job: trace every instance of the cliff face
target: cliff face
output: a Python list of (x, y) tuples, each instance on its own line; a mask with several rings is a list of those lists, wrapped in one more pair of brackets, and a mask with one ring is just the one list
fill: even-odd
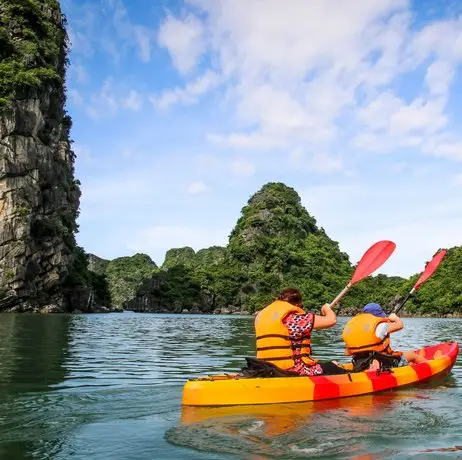
[(90, 291), (77, 270), (85, 271), (86, 267), (78, 267), (79, 250), (76, 246), (74, 234), (77, 230), (76, 220), (78, 213), (80, 192), (78, 181), (74, 180), (74, 155), (70, 146), (69, 133), (71, 122), (65, 111), (65, 90), (64, 86), (67, 45), (65, 25), (57, 0), (0, 0), (0, 241), (0, 309), (26, 310), (45, 307), (49, 310), (69, 311), (73, 309), (88, 310), (92, 301)]

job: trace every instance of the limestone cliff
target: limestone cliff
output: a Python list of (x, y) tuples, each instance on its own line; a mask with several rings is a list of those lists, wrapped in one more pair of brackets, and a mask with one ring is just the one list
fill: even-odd
[(80, 192), (79, 182), (74, 179), (74, 158), (69, 139), (71, 121), (65, 110), (65, 73), (67, 61), (67, 37), (64, 19), (56, 0), (0, 0), (0, 310), (11, 309), (20, 311), (46, 307), (51, 311), (88, 310), (92, 302), (92, 296), (87, 284), (86, 265), (81, 263), (83, 251), (76, 247), (74, 234), (77, 230), (76, 220), (78, 213)]

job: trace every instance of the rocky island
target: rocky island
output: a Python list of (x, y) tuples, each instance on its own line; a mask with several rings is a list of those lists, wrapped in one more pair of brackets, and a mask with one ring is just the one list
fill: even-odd
[(74, 178), (74, 156), (69, 135), (72, 122), (65, 109), (66, 98), (65, 83), (68, 42), (65, 17), (61, 13), (59, 2), (55, 0), (3, 1), (0, 2), (0, 252), (0, 311), (92, 311), (107, 300), (94, 287), (101, 284), (97, 275), (87, 269), (86, 255), (76, 244), (75, 237), (80, 195), (79, 181)]

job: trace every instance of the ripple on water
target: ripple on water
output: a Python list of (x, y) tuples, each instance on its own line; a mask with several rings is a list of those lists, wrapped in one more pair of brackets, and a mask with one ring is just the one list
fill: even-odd
[[(462, 443), (462, 423), (459, 415), (462, 408), (462, 366), (460, 356), (451, 375), (442, 381), (382, 394), (327, 402), (286, 405), (252, 406), (244, 408), (188, 412), (181, 408), (181, 390), (186, 379), (214, 373), (234, 372), (245, 365), (244, 357), (255, 355), (252, 318), (229, 316), (215, 316), (131, 314), (62, 316), (6, 315), (0, 317), (0, 458), (106, 459), (241, 458), (347, 458), (367, 454), (380, 458), (412, 458), (426, 449), (449, 448)], [(462, 320), (411, 319), (405, 321), (407, 327), (393, 339), (395, 348), (405, 349), (462, 337)], [(340, 318), (336, 327), (314, 335), (314, 349), (318, 358), (345, 360), (339, 337), (344, 318)], [(437, 451), (424, 454), (437, 456), (454, 455), (453, 451)]]

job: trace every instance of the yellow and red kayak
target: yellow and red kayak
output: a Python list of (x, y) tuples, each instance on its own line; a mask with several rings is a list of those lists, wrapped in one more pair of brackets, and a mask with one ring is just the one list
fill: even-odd
[(326, 376), (298, 377), (247, 378), (232, 374), (209, 376), (187, 381), (184, 386), (182, 400), (183, 406), (221, 406), (305, 402), (348, 397), (373, 393), (423, 382), (450, 372), (456, 360), (459, 350), (458, 342), (447, 342), (436, 345), (428, 346), (414, 351), (429, 360), (423, 363), (395, 368), (390, 372), (383, 372), (377, 375), (375, 371)]

